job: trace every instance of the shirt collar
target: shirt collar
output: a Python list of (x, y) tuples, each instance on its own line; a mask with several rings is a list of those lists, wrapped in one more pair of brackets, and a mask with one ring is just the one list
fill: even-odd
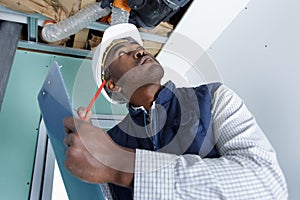
[(163, 88), (159, 93), (156, 99), (156, 103), (159, 104), (163, 105), (164, 104), (168, 102), (172, 99), (175, 94), (176, 90), (176, 86), (175, 85), (172, 81), (168, 81), (163, 87)]

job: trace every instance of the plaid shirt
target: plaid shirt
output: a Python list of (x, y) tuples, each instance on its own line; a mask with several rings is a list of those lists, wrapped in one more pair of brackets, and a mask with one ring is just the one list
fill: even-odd
[[(199, 155), (175, 155), (137, 149), (136, 152), (134, 181), (134, 199), (138, 200), (175, 199), (265, 199), (287, 199), (287, 188), (285, 180), (277, 160), (275, 152), (252, 115), (248, 110), (243, 102), (233, 91), (222, 85), (217, 90), (214, 94), (212, 101), (213, 130), (216, 141), (216, 145), (222, 157), (212, 159), (206, 158), (202, 159)], [(102, 184), (102, 190), (107, 199), (113, 199), (109, 191), (107, 184)]]

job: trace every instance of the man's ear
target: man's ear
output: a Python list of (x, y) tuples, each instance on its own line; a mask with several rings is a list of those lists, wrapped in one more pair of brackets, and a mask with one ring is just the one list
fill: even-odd
[(121, 92), (121, 90), (122, 88), (116, 85), (116, 84), (115, 80), (111, 79), (109, 79), (106, 83), (106, 88), (113, 92)]

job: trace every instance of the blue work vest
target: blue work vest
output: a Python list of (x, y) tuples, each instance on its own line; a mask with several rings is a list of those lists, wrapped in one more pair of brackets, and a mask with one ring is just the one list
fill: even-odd
[[(206, 85), (202, 85), (194, 88), (176, 88), (173, 82), (170, 81), (165, 84), (163, 88), (158, 94), (153, 105), (148, 113), (142, 108), (135, 108), (128, 106), (129, 113), (126, 116), (120, 123), (107, 132), (115, 142), (120, 145), (125, 147), (137, 149), (142, 149), (180, 155), (185, 154), (195, 154), (199, 155), (203, 158), (215, 158), (220, 156), (215, 146), (215, 141), (212, 129), (211, 104), (212, 96), (215, 90), (219, 87), (220, 83), (214, 83)], [(114, 199), (121, 200), (133, 199), (133, 190), (119, 186), (113, 184), (109, 184)]]

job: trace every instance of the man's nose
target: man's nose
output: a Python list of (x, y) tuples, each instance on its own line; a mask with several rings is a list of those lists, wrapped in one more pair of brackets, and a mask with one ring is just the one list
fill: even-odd
[(135, 59), (140, 58), (146, 55), (146, 53), (144, 49), (139, 49), (134, 52), (134, 57)]

